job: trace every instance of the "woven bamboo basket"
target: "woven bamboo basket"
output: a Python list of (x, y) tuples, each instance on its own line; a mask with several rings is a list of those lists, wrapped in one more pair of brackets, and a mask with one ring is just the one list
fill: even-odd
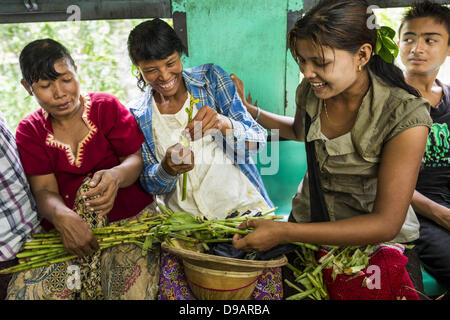
[(185, 247), (175, 247), (164, 242), (161, 247), (170, 253), (182, 257), (186, 279), (190, 288), (197, 299), (202, 300), (248, 300), (254, 289), (259, 276), (263, 273), (264, 269), (274, 267), (279, 267), (287, 264), (287, 259), (284, 255), (272, 260), (259, 261), (230, 258), (202, 253)]

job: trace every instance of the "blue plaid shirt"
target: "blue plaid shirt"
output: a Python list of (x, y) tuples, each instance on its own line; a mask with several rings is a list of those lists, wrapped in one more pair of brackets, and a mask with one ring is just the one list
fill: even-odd
[[(183, 69), (183, 79), (188, 91), (192, 93), (193, 97), (200, 100), (197, 104), (198, 109), (208, 106), (229, 118), (233, 127), (233, 134), (225, 137), (221, 135), (216, 141), (221, 144), (224, 151), (231, 157), (241, 170), (256, 187), (269, 205), (274, 207), (265, 189), (260, 175), (250, 155), (260, 151), (266, 143), (267, 131), (256, 122), (246, 110), (229, 75), (219, 66), (211, 64), (206, 64), (189, 69)], [(172, 176), (166, 172), (156, 158), (154, 140), (152, 128), (152, 88), (148, 87), (144, 94), (137, 99), (130, 102), (128, 107), (134, 116), (146, 139), (142, 147), (144, 170), (140, 177), (141, 183), (150, 194), (163, 194), (172, 192), (175, 188), (178, 180), (178, 176)], [(257, 144), (257, 148), (250, 150), (245, 146), (245, 142)]]

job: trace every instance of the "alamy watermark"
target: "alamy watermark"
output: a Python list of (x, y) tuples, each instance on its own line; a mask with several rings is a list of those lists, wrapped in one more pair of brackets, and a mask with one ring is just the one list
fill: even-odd
[(69, 265), (67, 268), (66, 273), (67, 271), (68, 276), (66, 280), (66, 285), (69, 290), (81, 290), (81, 276), (80, 267), (76, 265)]
[(375, 9), (379, 9), (380, 7), (376, 5), (369, 5), (367, 9), (367, 14), (371, 14), (371, 15), (367, 20), (367, 28), (370, 30), (376, 29), (380, 29), (381, 27), (380, 25), (375, 23), (376, 21), (376, 16), (373, 11)]
[[(277, 129), (271, 131), (271, 142), (266, 144), (267, 148), (263, 148), (261, 142), (257, 142), (261, 137), (259, 133), (247, 131), (245, 139), (236, 139), (232, 132), (224, 136), (217, 130), (207, 130), (202, 133), (202, 125), (200, 121), (194, 121), (194, 134), (193, 141), (190, 142), (190, 149), (194, 154), (194, 164), (204, 164), (227, 165), (234, 164), (238, 165), (245, 164), (253, 164), (253, 156), (259, 157), (259, 163), (261, 166), (261, 175), (274, 175), (278, 173), (280, 160), (279, 133)], [(170, 141), (179, 141), (172, 150), (170, 154), (170, 159), (174, 165), (187, 164), (191, 164), (191, 159), (186, 153), (182, 154), (183, 143), (183, 139), (178, 131), (173, 131), (169, 136)], [(214, 148), (223, 152), (211, 151), (209, 144), (214, 144)]]
[(377, 289), (381, 289), (381, 270), (379, 266), (375, 265), (369, 265), (367, 268), (366, 274), (370, 274), (370, 276), (366, 277), (364, 281), (365, 281), (365, 286), (370, 290)]
[(67, 21), (81, 21), (81, 8), (77, 5), (71, 5), (67, 8), (66, 12), (69, 16), (70, 15), (67, 19)]

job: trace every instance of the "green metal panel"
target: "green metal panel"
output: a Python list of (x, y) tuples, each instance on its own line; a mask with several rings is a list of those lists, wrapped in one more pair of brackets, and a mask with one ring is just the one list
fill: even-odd
[(189, 56), (183, 59), (186, 68), (205, 63), (216, 63), (230, 73), (235, 73), (244, 81), (246, 88), (264, 109), (284, 115), (285, 104), (286, 76), (286, 38), (287, 10), (288, 0), (246, 0), (172, 0), (172, 11), (186, 11)]
[[(288, 12), (294, 13), (291, 17), (295, 17), (303, 8), (302, 0), (184, 0), (172, 0), (172, 11), (185, 13), (187, 29), (187, 44), (190, 56), (183, 57), (184, 67), (190, 67), (205, 63), (216, 63), (230, 73), (235, 73), (244, 81), (247, 91), (251, 92), (253, 98), (258, 100), (258, 105), (266, 110), (280, 114), (295, 115), (295, 91), (299, 81), (299, 69), (287, 48), (286, 36), (288, 29)], [(270, 197), (275, 205), (279, 207), (278, 214), (287, 216), (291, 209), (291, 201), (306, 170), (306, 156), (303, 143), (292, 141), (271, 142), (254, 158)]]
[[(301, 75), (299, 67), (293, 58), (291, 52), (287, 47), (286, 52), (286, 82), (285, 80), (286, 86), (285, 90), (286, 100), (285, 110), (284, 114), (287, 116), (294, 116), (296, 108), (295, 101), (295, 95), (296, 89), (300, 81)], [(292, 13), (293, 17), (297, 18), (303, 10), (303, 0), (288, 0), (288, 14)], [(288, 25), (287, 33), (291, 29), (293, 25), (292, 26)], [(295, 23), (295, 21), (291, 21), (290, 23)]]
[(429, 297), (434, 297), (439, 296), (445, 293), (446, 291), (442, 284), (441, 284), (422, 267), (421, 269), (425, 294)]
[(268, 142), (264, 149), (257, 155), (253, 157), (260, 173), (265, 187), (274, 205), (278, 207), (276, 214), (285, 216), (286, 220), (291, 211), (292, 205), (292, 197), (296, 194), (299, 184), (303, 178), (307, 169), (306, 154), (303, 143), (295, 141), (278, 141), (274, 142)]

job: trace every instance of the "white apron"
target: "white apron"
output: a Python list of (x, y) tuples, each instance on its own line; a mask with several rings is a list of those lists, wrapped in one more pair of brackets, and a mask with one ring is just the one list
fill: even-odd
[[(210, 219), (224, 219), (227, 215), (236, 210), (243, 212), (249, 210), (255, 210), (264, 211), (270, 209), (265, 200), (258, 190), (233, 162), (230, 158), (226, 157), (222, 149), (213, 139), (210, 134), (196, 141), (191, 141), (190, 145), (194, 155), (194, 168), (188, 172), (187, 185), (187, 199), (182, 201), (182, 194), (183, 174), (179, 175), (176, 187), (173, 192), (161, 197), (168, 208), (175, 212), (181, 211), (189, 213), (195, 216), (201, 216)], [(168, 148), (178, 143), (182, 143), (181, 134), (188, 122), (188, 116), (185, 110), (189, 106), (190, 94), (178, 114), (161, 114), (153, 97), (152, 100), (152, 122), (154, 137), (156, 158), (160, 163)], [(198, 110), (194, 104), (193, 119)]]

